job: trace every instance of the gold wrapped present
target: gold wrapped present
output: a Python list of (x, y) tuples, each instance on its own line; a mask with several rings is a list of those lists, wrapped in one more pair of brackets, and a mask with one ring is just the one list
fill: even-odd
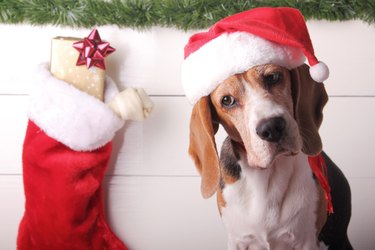
[(67, 37), (57, 37), (52, 39), (51, 52), (51, 66), (50, 71), (55, 77), (75, 86), (77, 88), (103, 101), (105, 78), (105, 70), (94, 66), (89, 68), (84, 65), (76, 66), (76, 63), (79, 56), (79, 52), (73, 47), (73, 43), (80, 41), (81, 39), (77, 38)]

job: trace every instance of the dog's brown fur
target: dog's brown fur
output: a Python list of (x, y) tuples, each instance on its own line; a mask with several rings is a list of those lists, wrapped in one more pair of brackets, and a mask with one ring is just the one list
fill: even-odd
[[(298, 126), (299, 136), (302, 140), (299, 150), (308, 155), (314, 156), (320, 153), (322, 149), (322, 143), (318, 131), (323, 118), (322, 110), (328, 99), (323, 84), (314, 82), (309, 75), (309, 66), (303, 65), (290, 71), (277, 65), (268, 64), (255, 67), (241, 74), (233, 75), (225, 80), (212, 92), (210, 96), (202, 97), (194, 107), (192, 114), (190, 126), (190, 144), (189, 151), (202, 177), (201, 189), (203, 197), (207, 198), (211, 196), (217, 191), (217, 199), (219, 210), (227, 205), (222, 193), (225, 186), (235, 183), (239, 177), (236, 173), (226, 167), (225, 159), (219, 160), (214, 135), (217, 131), (219, 124), (222, 124), (229, 136), (222, 148), (222, 155), (228, 152), (238, 158), (238, 154), (247, 155), (249, 165), (262, 168), (267, 166), (258, 165), (256, 155), (252, 156), (251, 140), (246, 121), (248, 120), (245, 102), (247, 102), (245, 93), (246, 83), (263, 98), (268, 98), (286, 108), (292, 116)], [(316, 233), (319, 234), (326, 221), (327, 216), (326, 209), (326, 202), (322, 188), (317, 182), (319, 197), (317, 206)], [(264, 82), (264, 76), (277, 72), (282, 75), (280, 82), (273, 86), (267, 86)], [(236, 100), (236, 108), (224, 108), (221, 102), (224, 96), (233, 96)], [(296, 153), (291, 148), (290, 155), (292, 156)], [(278, 157), (277, 151), (273, 157)]]

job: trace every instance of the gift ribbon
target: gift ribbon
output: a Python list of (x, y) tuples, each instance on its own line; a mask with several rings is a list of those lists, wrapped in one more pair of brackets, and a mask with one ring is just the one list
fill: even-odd
[(108, 42), (102, 41), (98, 32), (97, 29), (94, 28), (89, 35), (89, 36), (80, 41), (73, 43), (73, 47), (79, 52), (79, 56), (76, 64), (77, 66), (81, 65), (85, 65), (89, 68), (95, 66), (104, 70), (105, 70), (105, 65), (104, 58), (115, 51), (115, 50)]

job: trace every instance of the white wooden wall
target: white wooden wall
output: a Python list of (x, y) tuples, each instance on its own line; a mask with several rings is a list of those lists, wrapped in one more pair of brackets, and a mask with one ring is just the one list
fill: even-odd
[[(105, 180), (106, 206), (109, 221), (114, 231), (131, 249), (140, 250), (185, 250), (218, 250), (226, 248), (225, 233), (217, 212), (215, 198), (204, 200), (200, 195), (200, 180), (187, 154), (189, 117), (191, 108), (184, 96), (180, 83), (180, 66), (183, 56), (183, 47), (191, 33), (186, 33), (172, 29), (158, 28), (142, 31), (112, 27), (99, 27), (101, 38), (108, 40), (118, 51), (107, 59), (108, 74), (115, 79), (120, 89), (130, 86), (144, 87), (155, 103), (155, 111), (145, 123), (129, 122), (116, 136), (113, 158)], [(330, 65), (331, 75), (325, 86), (331, 98), (325, 110), (325, 118), (321, 130), (325, 150), (341, 168), (349, 180), (352, 190), (353, 214), (348, 234), (356, 250), (366, 250), (375, 249), (375, 166), (373, 162), (375, 134), (375, 27), (358, 21), (342, 22), (312, 21), (308, 25), (318, 58)], [(55, 36), (87, 36), (90, 30), (77, 30), (52, 27), (33, 27), (26, 25), (0, 25), (0, 169), (0, 250), (14, 250), (17, 230), (23, 212), (24, 196), (23, 191), (21, 154), (27, 119), (28, 93), (32, 87), (30, 79), (33, 68), (41, 62), (49, 60), (50, 39)], [(224, 136), (222, 130), (217, 137), (219, 142)]]

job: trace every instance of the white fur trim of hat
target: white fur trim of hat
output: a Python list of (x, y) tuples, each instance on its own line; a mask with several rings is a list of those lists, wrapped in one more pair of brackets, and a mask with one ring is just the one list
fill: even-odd
[(300, 49), (289, 46), (282, 46), (249, 33), (245, 32), (236, 32), (232, 33), (225, 33), (206, 44), (186, 58), (182, 65), (182, 84), (187, 97), (190, 103), (194, 104), (198, 101), (200, 97), (210, 94), (218, 85), (221, 82), (231, 75), (241, 73), (257, 65), (272, 63), (291, 69), (303, 64), (305, 57)]

